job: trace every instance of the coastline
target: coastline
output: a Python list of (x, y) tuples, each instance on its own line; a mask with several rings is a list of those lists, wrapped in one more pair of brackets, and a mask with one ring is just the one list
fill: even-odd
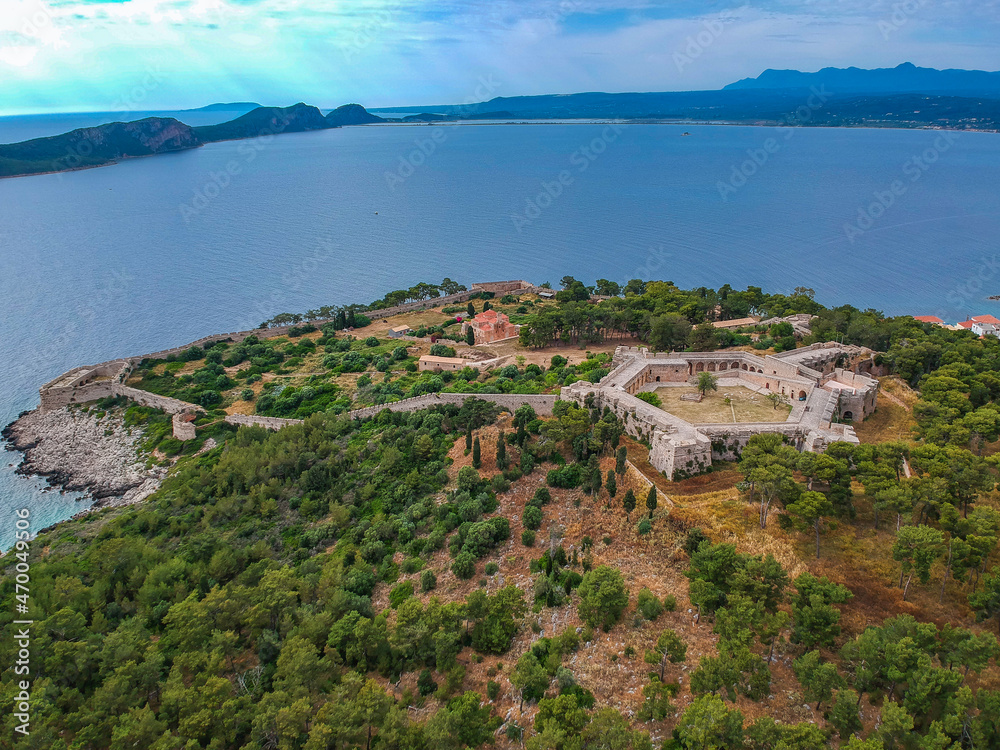
[(318, 133), (349, 127), (425, 127), (521, 125), (611, 125), (665, 125), (688, 126), (755, 127), (768, 128), (783, 127), (840, 130), (952, 131), (962, 133), (999, 134), (1000, 128), (962, 128), (923, 123), (905, 125), (886, 121), (884, 125), (877, 122), (835, 125), (827, 123), (790, 123), (779, 120), (750, 120), (746, 121), (658, 118), (539, 118), (535, 119), (459, 120), (437, 120), (414, 122), (387, 122), (352, 125), (340, 125), (329, 128), (301, 131), (280, 132), (255, 136), (229, 138), (206, 142), (193, 147), (157, 153), (132, 156), (124, 156), (99, 164), (55, 170), (4, 175), (0, 175), (0, 179), (10, 179), (57, 174), (114, 166), (126, 160), (146, 158), (190, 151), (217, 143), (224, 143), (285, 135), (308, 133)]
[(81, 492), (94, 500), (94, 504), (71, 517), (76, 518), (104, 508), (126, 506), (141, 502), (157, 490), (167, 473), (167, 467), (155, 466), (148, 468), (141, 447), (143, 436), (140, 429), (126, 427), (119, 411), (98, 412), (72, 407), (43, 412), (37, 409), (24, 412), (0, 432), (6, 445), (23, 456), (15, 472), (22, 475), (42, 477), (55, 490)]

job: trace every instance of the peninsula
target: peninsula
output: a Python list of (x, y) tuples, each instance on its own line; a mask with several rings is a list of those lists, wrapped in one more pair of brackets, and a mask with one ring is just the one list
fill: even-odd
[[(651, 93), (596, 93), (503, 97), (457, 105), (430, 105), (379, 108), (369, 111), (358, 104), (346, 104), (323, 115), (318, 108), (301, 103), (286, 108), (258, 106), (234, 120), (211, 126), (191, 127), (174, 118), (154, 117), (127, 123), (116, 122), (49, 137), (0, 146), (0, 177), (14, 177), (110, 165), (122, 159), (188, 150), (213, 142), (371, 124), (411, 124), (481, 120), (514, 122), (557, 119), (610, 119), (635, 122), (691, 121), (782, 126), (941, 128), (987, 131), (1000, 130), (1000, 72), (925, 69), (905, 63), (895, 68), (874, 70), (826, 68), (815, 73), (767, 70), (758, 78), (740, 80), (719, 90)], [(210, 105), (206, 111), (240, 105)], [(376, 112), (397, 114), (401, 117), (380, 117)]]
[(32, 620), (35, 674), (60, 676), (45, 685), (46, 697), (63, 710), (36, 714), (31, 733), (40, 746), (57, 747), (69, 735), (94, 747), (216, 747), (583, 748), (698, 750), (704, 747), (874, 748), (905, 738), (950, 745), (996, 745), (1000, 504), (996, 490), (1000, 450), (1000, 337), (845, 305), (827, 309), (804, 287), (783, 295), (756, 288), (683, 289), (661, 280), (583, 282), (565, 275), (556, 287), (522, 281), (419, 283), (370, 303), (279, 314), (255, 330), (216, 334), (184, 346), (73, 369), (40, 388), (41, 404), (5, 431), (39, 468), (52, 457), (115, 464), (129, 495), (23, 541), (1, 560), (0, 592), (14, 602), (17, 565), (29, 558), (33, 596), (21, 615)]

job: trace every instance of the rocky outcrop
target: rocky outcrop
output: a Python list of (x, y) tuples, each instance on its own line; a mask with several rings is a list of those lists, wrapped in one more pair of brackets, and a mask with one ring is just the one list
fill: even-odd
[(132, 122), (119, 122), (75, 130), (61, 135), (0, 146), (0, 177), (63, 171), (105, 165), (125, 158), (180, 151), (198, 147), (203, 144), (191, 127), (173, 118), (152, 117)]
[(379, 117), (370, 113), (362, 106), (358, 104), (347, 104), (337, 108), (326, 115), (326, 120), (332, 127), (368, 124), (386, 122), (384, 118)]
[(25, 457), (16, 472), (23, 474), (44, 476), (51, 485), (62, 489), (86, 492), (96, 500), (94, 508), (126, 505), (139, 502), (155, 492), (167, 472), (167, 467), (145, 468), (146, 459), (141, 450), (142, 434), (140, 430), (127, 428), (118, 413), (113, 411), (99, 416), (97, 411), (84, 412), (76, 407), (45, 412), (37, 411), (26, 412), (3, 430), (3, 436), (13, 449), (23, 452)]
[(300, 103), (285, 108), (275, 107), (260, 107), (234, 120), (217, 125), (192, 128), (196, 136), (206, 143), (218, 141), (251, 138), (281, 134), (326, 129), (333, 127), (316, 107)]

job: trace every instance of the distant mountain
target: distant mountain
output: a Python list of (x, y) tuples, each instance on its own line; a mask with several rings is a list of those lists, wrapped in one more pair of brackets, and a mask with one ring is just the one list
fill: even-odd
[(259, 136), (327, 129), (333, 127), (323, 116), (318, 108), (303, 103), (299, 103), (286, 108), (270, 107), (259, 107), (234, 120), (215, 125), (196, 127), (192, 129), (197, 137), (206, 143), (212, 142), (260, 137)]
[(328, 113), (325, 118), (328, 124), (333, 127), (368, 124), (382, 122), (387, 122), (384, 118), (370, 114), (364, 107), (358, 104), (347, 104), (339, 107)]
[(1000, 97), (1000, 72), (970, 70), (921, 68), (907, 62), (893, 68), (867, 69), (826, 67), (814, 73), (791, 70), (766, 70), (755, 78), (747, 78), (725, 86), (723, 90), (774, 89), (804, 89), (822, 86), (838, 94), (878, 93), (883, 94), (913, 93)]
[(186, 150), (201, 146), (202, 142), (194, 133), (191, 127), (173, 118), (153, 117), (128, 123), (119, 122), (75, 130), (61, 135), (31, 140), (15, 144), (0, 145), (0, 177), (56, 172), (105, 165), (120, 159)]
[(262, 105), (250, 102), (237, 102), (233, 103), (216, 103), (195, 109), (181, 110), (185, 112), (204, 112), (227, 111), (249, 111), (256, 108), (260, 108)]

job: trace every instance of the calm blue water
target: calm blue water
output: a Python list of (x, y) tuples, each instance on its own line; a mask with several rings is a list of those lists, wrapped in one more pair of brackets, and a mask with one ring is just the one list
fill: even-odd
[[(984, 298), (1000, 291), (996, 238), (1000, 236), (1000, 135), (961, 133), (950, 143), (933, 131), (798, 129), (787, 138), (774, 128), (652, 125), (623, 126), (617, 133), (600, 124), (492, 125), (467, 126), (379, 126), (280, 136), (269, 142), (233, 142), (86, 171), (0, 181), (0, 333), (1, 423), (37, 404), (37, 386), (70, 367), (185, 343), (208, 333), (249, 328), (278, 312), (373, 299), (386, 291), (448, 276), (464, 282), (514, 278), (557, 282), (566, 272), (584, 279), (668, 278), (685, 287), (754, 284), (776, 292), (809, 285), (824, 304), (850, 303), (898, 314), (937, 314), (952, 321), (1000, 307)], [(46, 524), (68, 516), (81, 505), (0, 470), (0, 547), (9, 544), (12, 507), (29, 504)], [(0, 120), (0, 142), (61, 131), (64, 122)], [(888, 206), (850, 240), (845, 229), (878, 194)], [(734, 189), (731, 172), (746, 160), (751, 177)]]

